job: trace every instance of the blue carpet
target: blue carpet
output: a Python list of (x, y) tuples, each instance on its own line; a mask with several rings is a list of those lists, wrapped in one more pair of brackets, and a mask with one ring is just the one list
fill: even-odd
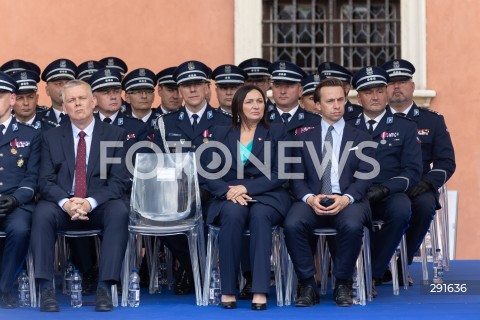
[[(23, 308), (12, 310), (6, 310), (0, 309), (0, 320), (62, 319), (75, 320), (103, 319), (128, 320), (139, 319), (147, 320), (162, 319), (207, 319), (211, 320), (220, 319), (236, 319), (240, 320), (259, 319), (336, 319), (333, 317), (341, 317), (345, 319), (427, 319), (480, 319), (480, 293), (467, 295), (424, 294), (420, 293), (421, 273), (421, 263), (414, 263), (410, 269), (415, 285), (407, 290), (400, 289), (400, 296), (393, 296), (391, 284), (385, 284), (377, 287), (379, 296), (365, 306), (354, 306), (350, 308), (342, 308), (336, 307), (330, 290), (321, 299), (321, 304), (311, 308), (277, 307), (273, 289), (268, 302), (268, 310), (260, 312), (250, 310), (250, 301), (239, 301), (237, 310), (224, 310), (217, 306), (196, 307), (194, 295), (176, 296), (164, 288), (163, 294), (149, 295), (146, 291), (142, 291), (140, 308), (124, 308), (120, 307), (109, 313), (96, 313), (93, 306), (84, 306), (78, 309), (70, 307), (68, 297), (57, 294), (61, 309), (61, 313), (41, 313), (38, 308)], [(475, 281), (476, 284), (480, 283), (480, 261), (451, 261), (451, 271), (445, 273), (445, 280), (462, 280)], [(83, 297), (85, 303), (93, 303), (94, 296)]]

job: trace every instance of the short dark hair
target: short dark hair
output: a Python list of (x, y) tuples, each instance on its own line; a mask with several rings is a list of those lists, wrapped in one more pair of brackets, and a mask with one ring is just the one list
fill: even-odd
[(243, 111), (243, 104), (246, 97), (249, 92), (253, 90), (257, 90), (261, 94), (264, 101), (265, 107), (264, 113), (262, 118), (260, 122), (266, 127), (268, 128), (268, 123), (266, 119), (267, 115), (266, 105), (266, 98), (264, 93), (262, 89), (257, 86), (251, 85), (246, 85), (237, 90), (232, 100), (232, 127), (237, 128), (245, 118), (245, 115)]
[(315, 89), (314, 94), (314, 102), (320, 102), (320, 92), (321, 88), (326, 87), (341, 87), (346, 97), (345, 88), (345, 83), (341, 80), (334, 78), (328, 78), (321, 81), (320, 82)]

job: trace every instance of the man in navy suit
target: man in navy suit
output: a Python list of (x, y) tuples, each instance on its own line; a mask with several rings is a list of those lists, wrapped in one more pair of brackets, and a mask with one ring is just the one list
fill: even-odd
[[(312, 306), (320, 301), (315, 280), (315, 265), (310, 243), (313, 230), (320, 227), (334, 227), (337, 231), (334, 241), (335, 252), (334, 257), (334, 272), (336, 279), (334, 298), (338, 306), (351, 306), (353, 303), (351, 295), (355, 264), (361, 248), (363, 232), (363, 226), (370, 226), (371, 214), (366, 194), (373, 174), (374, 152), (372, 145), (364, 150), (365, 142), (371, 142), (369, 135), (347, 125), (343, 119), (346, 96), (343, 83), (337, 79), (326, 79), (321, 81), (315, 92), (315, 101), (323, 116), (320, 126), (299, 135), (295, 138), (302, 143), (302, 148), (294, 148), (293, 155), (302, 159), (300, 163), (293, 164), (293, 174), (303, 174), (303, 178), (294, 178), (290, 180), (292, 192), (298, 201), (292, 205), (284, 223), (286, 245), (301, 285), (300, 294), (296, 301), (296, 307)], [(371, 158), (370, 163), (360, 160), (359, 153)], [(341, 160), (346, 154), (347, 158), (342, 171)], [(315, 148), (312, 155), (309, 144)], [(324, 200), (329, 200), (332, 204), (324, 204)], [(359, 173), (365, 176), (356, 178)]]
[[(425, 108), (419, 108), (412, 99), (415, 88), (415, 84), (412, 79), (415, 68), (408, 60), (396, 59), (388, 62), (381, 67), (387, 71), (390, 80), (387, 89), (389, 103), (392, 113), (396, 113), (411, 119), (416, 122), (418, 129), (418, 137), (421, 141), (423, 172), (420, 182), (409, 190), (408, 194), (412, 202), (412, 214), (406, 236), (407, 243), (408, 263), (412, 264), (413, 258), (430, 226), (437, 209), (440, 209), (438, 189), (442, 187), (454, 173), (456, 167), (454, 150), (452, 142), (443, 116), (436, 112)], [(408, 282), (411, 286), (413, 282), (409, 276)], [(399, 281), (404, 282), (401, 276)]]
[[(34, 198), (38, 180), (38, 172), (40, 164), (40, 138), (39, 131), (32, 126), (20, 123), (11, 114), (12, 107), (15, 102), (15, 95), (18, 85), (13, 78), (0, 71), (0, 229), (6, 233), (3, 247), (0, 251), (0, 308), (16, 308), (18, 304), (18, 294), (16, 282), (16, 276), (26, 256), (29, 243), (31, 220), (31, 215), (35, 207)], [(34, 111), (36, 105), (32, 105)]]
[(121, 145), (127, 136), (125, 130), (94, 119), (93, 112), (96, 102), (89, 85), (81, 80), (72, 80), (63, 87), (63, 107), (70, 118), (71, 122), (48, 131), (43, 135), (39, 183), (43, 200), (39, 202), (33, 215), (31, 246), (34, 254), (35, 274), (40, 286), (41, 297), (39, 310), (49, 312), (59, 311), (53, 287), (53, 265), (57, 230), (82, 230), (101, 229), (103, 235), (95, 311), (109, 311), (113, 309), (110, 291), (110, 286), (119, 280), (128, 237), (128, 221), (129, 211), (121, 197), (125, 194), (128, 181), (127, 171), (124, 162), (114, 163), (108, 160), (113, 158), (124, 159), (126, 150), (122, 147), (111, 147), (103, 149), (101, 142), (117, 142)]
[[(373, 184), (370, 188), (368, 194), (374, 220), (380, 220), (384, 222), (381, 229), (373, 232), (371, 239), (372, 269), (373, 283), (381, 281), (388, 264), (408, 226), (411, 214), (411, 203), (406, 191), (418, 183), (422, 172), (422, 158), (420, 141), (417, 137), (417, 128), (414, 122), (404, 117), (393, 115), (387, 105), (387, 85), (389, 78), (385, 70), (378, 67), (365, 67), (357, 72), (352, 79), (358, 94), (358, 98), (362, 105), (364, 112), (356, 118), (352, 118), (348, 123), (365, 132), (369, 132), (375, 142), (379, 143), (376, 153), (376, 159), (380, 165), (380, 173), (372, 180)], [(376, 289), (372, 292), (376, 296)]]

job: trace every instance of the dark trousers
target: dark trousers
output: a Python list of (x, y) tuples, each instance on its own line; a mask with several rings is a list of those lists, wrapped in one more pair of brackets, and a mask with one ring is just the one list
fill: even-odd
[(379, 202), (371, 203), (371, 207), (373, 216), (373, 220), (382, 220), (384, 223), (381, 229), (372, 233), (371, 240), (372, 274), (374, 278), (382, 278), (389, 262), (408, 226), (411, 214), (411, 202), (407, 195), (403, 193), (397, 193), (389, 196)]
[(15, 291), (17, 288), (16, 277), (23, 263), (27, 253), (29, 244), (32, 215), (30, 211), (20, 208), (16, 208), (15, 210), (0, 220), (2, 226), (2, 230), (6, 233), (6, 237), (4, 241), (3, 251), (1, 256), (0, 279), (0, 292), (6, 292)]
[(412, 215), (409, 223), (409, 227), (406, 234), (407, 246), (408, 260), (409, 266), (413, 261), (414, 255), (419, 248), (428, 230), (436, 212), (436, 201), (434, 191), (428, 191), (411, 199), (412, 207)]
[(215, 224), (220, 226), (219, 237), (219, 256), (220, 266), (221, 288), (222, 294), (231, 295), (235, 294), (237, 287), (238, 274), (240, 265), (240, 260), (242, 249), (244, 230), (250, 229), (250, 240), (249, 244), (252, 278), (252, 293), (268, 293), (270, 286), (270, 264), (272, 237), (272, 227), (280, 224), (283, 219), (282, 215), (272, 207), (259, 203), (255, 203), (248, 206), (241, 206), (228, 200), (215, 220)]
[(284, 223), (284, 230), (286, 246), (293, 263), (298, 279), (303, 280), (315, 276), (315, 270), (314, 253), (312, 252), (311, 241), (314, 229), (328, 227), (337, 229), (337, 235), (330, 240), (333, 240), (336, 253), (334, 255), (334, 274), (337, 278), (346, 280), (352, 279), (357, 258), (361, 249), (363, 233), (363, 228), (370, 225), (371, 217), (370, 209), (367, 200), (349, 205), (336, 215), (332, 216), (322, 216), (316, 215), (311, 207), (307, 204), (303, 202), (295, 202), (290, 209)]
[(100, 205), (88, 215), (91, 220), (85, 221), (71, 221), (70, 217), (55, 203), (47, 201), (40, 201), (35, 210), (33, 216), (31, 243), (34, 257), (35, 275), (37, 279), (53, 280), (53, 265), (57, 230), (80, 230), (101, 229), (103, 232), (103, 241), (102, 239), (99, 273), (99, 281), (106, 281), (111, 280), (118, 281), (120, 278), (120, 273), (127, 243), (128, 237), (128, 233), (129, 211), (122, 200), (110, 200)]

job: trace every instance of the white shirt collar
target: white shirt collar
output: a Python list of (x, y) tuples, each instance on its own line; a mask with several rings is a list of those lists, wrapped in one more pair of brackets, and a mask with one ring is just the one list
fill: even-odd
[[(374, 126), (380, 122), (383, 117), (386, 113), (386, 108), (380, 115), (373, 119), (371, 119), (376, 121), (376, 122)], [(371, 120), (365, 113), (363, 114), (365, 122), (367, 125), (368, 128), (368, 121)]]
[[(198, 121), (201, 119), (206, 109), (207, 105), (206, 101), (204, 105), (196, 114), (199, 116)], [(185, 107), (185, 109), (187, 113), (189, 120), (192, 121), (192, 116), (194, 113), (189, 110), (188, 107)]]
[(152, 111), (150, 111), (146, 116), (142, 118), (138, 118), (132, 111), (131, 115), (132, 113), (132, 117), (139, 119), (140, 119), (145, 123), (147, 122), (152, 113)]
[(6, 127), (3, 130), (3, 134), (5, 133), (7, 129), (11, 122), (12, 118), (12, 116), (11, 116), (3, 123), (2, 124)]
[[(111, 123), (113, 123), (115, 121), (119, 111), (117, 111), (117, 112), (113, 114), (113, 115), (109, 117), (112, 121)], [(99, 115), (100, 120), (102, 121), (106, 118), (107, 118), (106, 116), (102, 114), (103, 113), (99, 111), (98, 113)]]
[[(412, 102), (409, 107), (402, 112), (401, 113), (404, 113), (405, 115), (409, 115), (408, 114), (410, 110), (413, 106), (413, 102)], [(392, 113), (399, 113), (401, 112), (399, 111), (398, 111), (394, 108), (391, 106), (390, 107), (392, 111)]]
[(72, 123), (73, 136), (76, 137), (79, 135), (80, 131), (84, 131), (85, 132), (87, 136), (92, 137), (93, 135), (93, 131), (95, 123), (95, 117), (92, 122), (83, 130), (82, 130), (77, 127)]
[(60, 115), (61, 114), (66, 114), (63, 112), (59, 111), (56, 109), (52, 107), (53, 111), (54, 111), (55, 115), (56, 118), (58, 123), (60, 123), (61, 120)]
[(281, 109), (277, 107), (277, 110), (279, 113), (281, 117), (284, 113), (288, 113), (292, 116), (290, 117), (289, 117), (288, 121), (289, 121), (294, 118), (293, 117), (297, 111), (299, 107), (299, 105), (297, 105), (297, 106), (290, 110), (291, 111), (285, 112), (281, 110)]
[[(343, 131), (345, 126), (345, 122), (343, 118), (340, 118), (338, 121), (331, 125), (335, 128), (332, 130), (339, 136), (343, 135)], [(322, 118), (321, 123), (322, 128), (322, 132), (327, 132), (328, 129), (330, 125)]]

